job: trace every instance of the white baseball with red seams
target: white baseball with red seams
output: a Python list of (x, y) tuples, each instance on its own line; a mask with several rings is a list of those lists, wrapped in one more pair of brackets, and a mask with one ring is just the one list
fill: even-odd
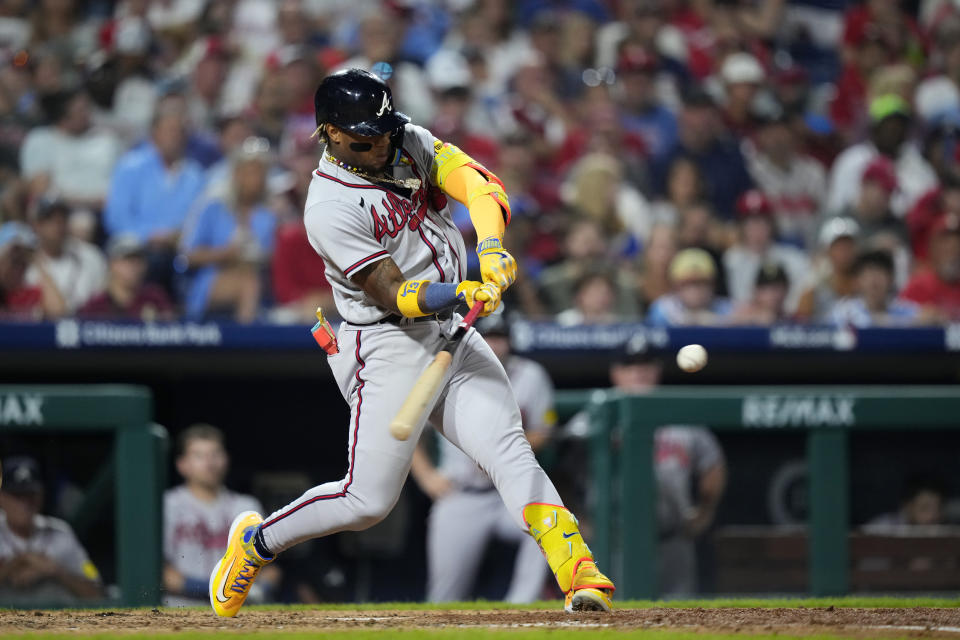
[[(363, 530), (386, 516), (395, 504), (409, 471), (413, 452), (424, 425), (419, 425), (405, 442), (391, 437), (388, 426), (416, 379), (457, 325), (458, 315), (449, 320), (372, 324), (392, 314), (369, 298), (350, 278), (365, 266), (390, 256), (406, 278), (458, 283), (466, 277), (466, 247), (445, 203), (428, 192), (435, 137), (422, 127), (406, 125), (403, 155), (410, 164), (394, 167), (394, 178), (419, 178), (423, 184), (415, 191), (368, 181), (340, 167), (324, 156), (313, 176), (306, 203), (305, 220), (310, 243), (323, 258), (338, 312), (345, 320), (337, 333), (341, 351), (327, 360), (350, 410), (347, 476), (316, 487), (266, 518), (261, 530), (268, 550), (276, 553), (304, 540), (346, 530)], [(562, 505), (558, 493), (537, 462), (522, 430), (520, 413), (502, 365), (476, 331), (471, 329), (456, 352), (430, 423), (481, 467), (491, 477), (516, 525), (525, 530), (521, 509), (531, 502)], [(305, 438), (304, 446), (322, 446), (325, 429), (335, 428), (318, 416), (317, 432)]]

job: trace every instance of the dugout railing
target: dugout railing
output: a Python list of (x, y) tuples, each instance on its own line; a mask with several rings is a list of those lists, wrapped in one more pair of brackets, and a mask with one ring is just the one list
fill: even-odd
[[(617, 578), (619, 598), (657, 598), (656, 569), (656, 487), (653, 466), (653, 435), (656, 428), (665, 425), (702, 425), (715, 430), (754, 431), (760, 437), (767, 433), (800, 430), (806, 432), (806, 453), (809, 470), (808, 591), (815, 596), (842, 595), (850, 590), (850, 564), (848, 532), (850, 526), (849, 435), (852, 430), (953, 429), (960, 427), (960, 389), (954, 387), (816, 386), (724, 387), (663, 387), (644, 395), (624, 395), (612, 390), (564, 391), (557, 393), (557, 411), (563, 418), (585, 409), (590, 415), (590, 456), (593, 530), (592, 547), (599, 562)], [(624, 533), (629, 531), (629, 545), (623, 542)]]
[(60, 386), (0, 385), (0, 434), (108, 433), (113, 435), (113, 449), (109, 461), (100, 468), (85, 492), (85, 501), (76, 512), (79, 520), (90, 517), (104, 501), (104, 495), (112, 484), (115, 504), (116, 538), (116, 579), (120, 594), (109, 603), (124, 606), (143, 606), (160, 604), (161, 567), (162, 494), (164, 489), (168, 438), (165, 428), (153, 423), (153, 403), (150, 391), (144, 387), (116, 385)]

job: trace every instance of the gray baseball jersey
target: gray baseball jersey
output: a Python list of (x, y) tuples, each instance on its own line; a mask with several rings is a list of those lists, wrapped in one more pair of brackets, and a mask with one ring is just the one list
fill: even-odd
[(466, 278), (466, 252), (462, 236), (453, 222), (445, 197), (436, 188), (430, 189), (429, 175), (437, 139), (425, 129), (408, 123), (405, 131), (403, 156), (405, 163), (394, 168), (394, 178), (416, 178), (422, 181), (418, 190), (390, 190), (373, 184), (336, 164), (325, 154), (313, 176), (306, 200), (305, 223), (310, 243), (324, 259), (327, 278), (331, 285), (336, 306), (342, 318), (353, 323), (364, 324), (383, 319), (389, 313), (369, 299), (350, 278), (365, 267), (389, 256), (393, 259), (406, 279), (426, 279), (440, 282), (457, 283)]
[[(314, 173), (306, 202), (305, 221), (310, 243), (324, 260), (337, 309), (344, 321), (338, 329), (339, 352), (326, 358), (350, 410), (347, 474), (343, 479), (314, 487), (298, 499), (268, 516), (260, 528), (267, 548), (276, 553), (305, 540), (342, 531), (364, 529), (378, 522), (394, 507), (409, 471), (413, 452), (424, 425), (417, 425), (406, 442), (394, 439), (387, 428), (415, 382), (457, 326), (458, 316), (444, 322), (433, 318), (372, 324), (390, 315), (349, 278), (364, 267), (390, 256), (405, 277), (457, 283), (466, 277), (466, 249), (443, 196), (429, 180), (437, 139), (425, 129), (407, 124), (401, 153), (407, 164), (394, 168), (394, 178), (419, 178), (423, 183), (413, 191), (363, 178), (338, 166), (325, 155)], [(441, 392), (428, 421), (485, 471), (497, 488), (515, 527), (525, 530), (523, 507), (530, 503), (562, 504), (559, 495), (537, 462), (523, 433), (521, 415), (503, 367), (484, 340), (472, 328), (463, 338), (444, 379)]]
[[(65, 521), (50, 516), (36, 515), (34, 522), (34, 534), (26, 540), (13, 533), (7, 523), (6, 514), (0, 511), (0, 562), (7, 561), (17, 556), (27, 553), (34, 553), (46, 556), (68, 572), (95, 580), (99, 580), (99, 573), (70, 527)], [(76, 600), (67, 590), (57, 584), (47, 583), (40, 583), (28, 589), (15, 590), (5, 587), (0, 590), (0, 595), (5, 601), (25, 604), (32, 600), (46, 603), (72, 602)]]
[[(214, 502), (204, 502), (195, 497), (184, 484), (165, 491), (164, 495), (163, 518), (163, 559), (187, 578), (206, 580), (223, 553), (232, 521), (238, 513), (250, 510), (260, 512), (262, 507), (255, 498), (223, 489)], [(194, 604), (205, 601), (173, 596), (169, 596), (165, 605)]]
[(655, 470), (658, 486), (658, 502), (657, 507), (660, 542), (658, 553), (658, 584), (663, 595), (678, 596), (689, 596), (697, 593), (697, 569), (695, 541), (682, 532), (681, 528), (692, 507), (694, 479), (723, 461), (723, 453), (714, 435), (706, 427), (666, 426), (655, 431)]
[(693, 491), (693, 479), (723, 461), (723, 453), (714, 435), (707, 428), (684, 426), (666, 426), (657, 429), (655, 433), (655, 467), (658, 486), (658, 524), (662, 536), (668, 537), (677, 533), (692, 507)]

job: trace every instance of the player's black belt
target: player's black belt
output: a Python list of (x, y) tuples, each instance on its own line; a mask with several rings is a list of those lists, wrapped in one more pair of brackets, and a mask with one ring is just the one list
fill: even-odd
[(449, 320), (452, 316), (452, 311), (446, 311), (438, 313), (414, 318), (409, 318), (395, 314), (391, 314), (377, 321), (366, 323), (360, 323), (350, 322), (355, 326), (373, 326), (383, 324), (391, 324), (397, 326), (408, 325), (412, 323), (416, 323), (436, 321), (444, 321)]

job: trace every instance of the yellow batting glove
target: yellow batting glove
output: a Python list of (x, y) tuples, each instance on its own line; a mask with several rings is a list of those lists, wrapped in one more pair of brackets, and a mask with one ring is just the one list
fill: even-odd
[(499, 305), (501, 300), (501, 291), (499, 287), (491, 283), (483, 283), (475, 281), (463, 281), (458, 286), (456, 291), (459, 299), (465, 303), (468, 307), (472, 307), (475, 301), (480, 301), (484, 303), (483, 310), (478, 314), (482, 317), (489, 315), (495, 311)]
[(502, 291), (509, 287), (516, 279), (517, 273), (517, 267), (515, 259), (503, 249), (501, 241), (498, 237), (489, 237), (479, 243), (477, 247), (477, 251), (480, 263), (481, 275), (484, 283), (491, 283), (497, 285)]

